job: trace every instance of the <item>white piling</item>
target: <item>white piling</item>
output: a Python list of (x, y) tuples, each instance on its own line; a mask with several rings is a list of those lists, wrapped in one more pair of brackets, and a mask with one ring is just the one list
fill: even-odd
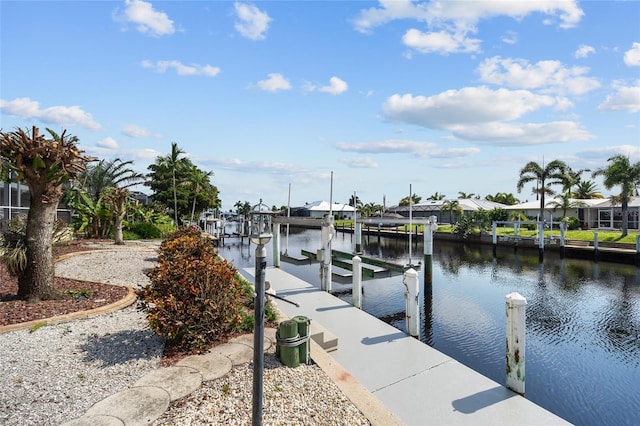
[(362, 223), (358, 222), (356, 222), (354, 231), (355, 235), (355, 253), (360, 253), (362, 250)]
[(272, 233), (273, 237), (273, 264), (275, 268), (280, 268), (280, 227), (281, 229), (280, 223), (272, 223), (273, 229)]
[(525, 343), (526, 321), (526, 299), (518, 293), (514, 292), (506, 295), (506, 316), (507, 320), (506, 335), (506, 383), (507, 387), (524, 396), (525, 390)]
[(357, 255), (352, 258), (352, 269), (353, 274), (352, 277), (353, 281), (352, 290), (352, 294), (353, 306), (357, 307), (358, 309), (362, 309), (362, 259)]
[(333, 215), (327, 215), (321, 229), (322, 257), (320, 263), (320, 267), (321, 289), (328, 292), (332, 292), (332, 256), (331, 241), (335, 233), (335, 229), (333, 225)]
[(406, 288), (405, 294), (406, 306), (406, 317), (405, 322), (407, 333), (412, 336), (419, 337), (420, 320), (419, 301), (418, 297), (419, 295), (419, 284), (418, 273), (413, 268), (409, 268), (404, 274), (403, 278), (403, 282)]

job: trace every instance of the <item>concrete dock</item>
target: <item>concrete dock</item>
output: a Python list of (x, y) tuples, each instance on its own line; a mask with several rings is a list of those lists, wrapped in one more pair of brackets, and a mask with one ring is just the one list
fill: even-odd
[[(338, 338), (338, 348), (328, 354), (355, 378), (393, 413), (408, 425), (496, 425), (500, 424), (517, 425), (569, 424), (565, 420), (544, 409), (500, 384), (480, 374), (414, 338), (332, 295), (278, 268), (269, 267), (266, 271), (266, 279), (278, 295), (297, 303), (300, 307), (276, 300), (279, 309), (289, 317), (304, 315)], [(249, 276), (254, 274), (253, 267), (244, 270)]]

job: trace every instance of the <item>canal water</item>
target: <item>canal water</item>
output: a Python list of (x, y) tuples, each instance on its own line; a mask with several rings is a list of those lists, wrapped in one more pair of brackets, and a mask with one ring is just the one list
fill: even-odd
[[(420, 272), (422, 324), (420, 340), (499, 383), (505, 384), (505, 295), (517, 291), (527, 299), (526, 370), (526, 397), (570, 422), (580, 425), (640, 425), (640, 268), (628, 265), (559, 258), (558, 254), (546, 253), (543, 263), (539, 262), (537, 250), (514, 253), (513, 248), (498, 248), (495, 258), (491, 246), (433, 241), (433, 286), (425, 290), (423, 277)], [(405, 291), (401, 275), (386, 275), (364, 281), (363, 310), (404, 331)], [(411, 251), (407, 240), (363, 236), (363, 256), (376, 257), (401, 264), (423, 262), (422, 238), (414, 239)], [(302, 249), (314, 252), (320, 247), (320, 231), (291, 228), (288, 236), (281, 235), (281, 251), (298, 258)], [(253, 267), (255, 246), (232, 237), (220, 249), (220, 254), (241, 269)], [(280, 261), (282, 269), (319, 287), (319, 264), (299, 265)], [(353, 252), (353, 234), (338, 232), (332, 242), (332, 249)], [(351, 302), (351, 286), (333, 281), (333, 291), (343, 300)], [(268, 265), (272, 265), (273, 246), (268, 244)], [(333, 266), (334, 273), (347, 272)]]

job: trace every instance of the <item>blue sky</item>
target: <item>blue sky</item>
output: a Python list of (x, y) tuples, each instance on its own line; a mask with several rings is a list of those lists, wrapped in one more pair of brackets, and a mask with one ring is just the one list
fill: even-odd
[(346, 203), (355, 192), (362, 201), (393, 206), (411, 190), (425, 199), (436, 192), (457, 199), (459, 191), (484, 196), (501, 192), (512, 193), (522, 201), (535, 199), (529, 187), (517, 194), (518, 172), (529, 161), (563, 160), (575, 169), (604, 167), (611, 155), (624, 154), (640, 162), (640, 2), (632, 1), (365, 1), (8, 1), (0, 1), (1, 28), (0, 115), (2, 131), (33, 125), (72, 132), (87, 153), (101, 158), (131, 160), (142, 173), (158, 155), (167, 155), (174, 140), (197, 166), (211, 172), (226, 211), (238, 201), (255, 203), (261, 198), (269, 205), (287, 205), (290, 185), (292, 206), (330, 198), (333, 173), (333, 201)]

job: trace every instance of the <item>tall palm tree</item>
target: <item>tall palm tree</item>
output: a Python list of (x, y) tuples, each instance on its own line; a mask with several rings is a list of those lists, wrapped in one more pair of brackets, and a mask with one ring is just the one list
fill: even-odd
[(562, 184), (567, 165), (563, 162), (559, 160), (553, 160), (545, 166), (541, 166), (537, 163), (533, 161), (526, 164), (520, 171), (517, 186), (518, 193), (520, 193), (526, 183), (536, 181), (536, 186), (533, 191), (539, 196), (540, 201), (539, 216), (539, 221), (544, 219), (545, 195), (554, 195), (555, 191), (551, 189), (551, 185)]
[(567, 166), (563, 175), (562, 182), (563, 180), (563, 192), (568, 193), (572, 193), (572, 189), (575, 185), (579, 185), (582, 181), (581, 176), (583, 173), (591, 171), (590, 169), (581, 169), (574, 171), (571, 167)]
[(198, 195), (204, 193), (211, 198), (215, 198), (215, 193), (213, 193), (209, 178), (215, 174), (211, 171), (202, 171), (196, 165), (191, 165), (187, 174), (187, 179), (184, 183), (193, 194), (192, 208), (190, 221), (193, 222), (195, 213), (196, 203)]
[(601, 199), (605, 198), (599, 191), (597, 184), (591, 180), (581, 180), (576, 186), (576, 187), (572, 194), (573, 198), (582, 199)]
[(174, 202), (174, 218), (176, 226), (178, 226), (178, 207), (177, 198), (176, 177), (176, 173), (182, 164), (180, 156), (186, 152), (179, 148), (176, 142), (172, 142), (171, 147), (171, 152), (167, 155), (163, 157), (158, 157), (157, 162), (161, 167), (165, 167), (171, 171), (172, 177), (172, 186)]
[(608, 158), (609, 166), (598, 169), (592, 173), (592, 177), (603, 176), (603, 184), (609, 190), (615, 186), (620, 185), (621, 189), (620, 198), (621, 196), (622, 220), (622, 237), (628, 235), (628, 205), (629, 197), (634, 195), (635, 192), (640, 184), (640, 162), (630, 163), (629, 157), (622, 155), (618, 155)]

